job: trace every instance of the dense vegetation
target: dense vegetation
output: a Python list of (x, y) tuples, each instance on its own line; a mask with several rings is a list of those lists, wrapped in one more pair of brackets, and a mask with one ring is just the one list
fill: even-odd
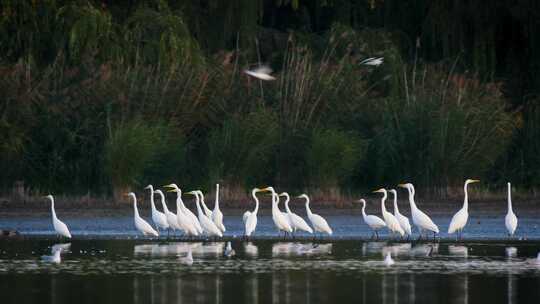
[[(151, 182), (158, 185), (173, 181), (188, 188), (194, 186), (208, 188), (217, 181), (226, 184), (230, 196), (254, 185), (273, 184), (291, 189), (308, 189), (335, 200), (344, 194), (409, 179), (442, 197), (468, 177), (481, 177), (487, 186), (497, 187), (510, 180), (523, 189), (534, 189), (540, 182), (540, 109), (538, 96), (540, 84), (540, 5), (534, 1), (514, 1), (510, 4), (479, 1), (351, 1), (249, 0), (227, 1), (68, 1), (54, 0), (32, 1), (6, 0), (0, 3), (0, 170), (0, 188), (8, 192), (14, 181), (21, 180), (33, 191), (78, 194), (115, 194)], [(263, 63), (272, 65), (277, 81), (263, 82), (247, 77), (241, 70)], [(363, 58), (383, 55), (385, 63), (377, 68), (358, 64)]]

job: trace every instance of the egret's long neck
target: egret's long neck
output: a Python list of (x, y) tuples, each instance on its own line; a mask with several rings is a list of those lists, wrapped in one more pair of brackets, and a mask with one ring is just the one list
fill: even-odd
[(285, 205), (286, 212), (290, 214), (291, 213), (292, 213), (290, 209), (288, 204), (290, 200), (290, 197), (287, 195), (285, 195), (285, 201), (284, 205)]
[(164, 210), (165, 213), (168, 213), (169, 211), (165, 202), (164, 196), (162, 196), (161, 199), (162, 206)]
[(411, 208), (411, 210), (416, 210), (417, 208), (416, 203), (415, 205), (414, 197), (415, 193), (414, 192), (414, 187), (412, 190), (409, 186), (408, 188), (409, 196), (409, 200)]
[(199, 194), (195, 194), (196, 198), (196, 205), (198, 213), (199, 216), (203, 215), (203, 212), (200, 205), (200, 199), (198, 195)]
[(366, 213), (365, 212), (366, 205), (365, 201), (362, 201), (362, 215), (364, 219), (364, 221), (367, 217)]
[(383, 192), (383, 196), (381, 200), (381, 209), (383, 214), (387, 212), (385, 206), (385, 202), (387, 198), (387, 192), (385, 192), (387, 191)]
[(252, 191), (252, 197), (254, 198), (255, 202), (255, 208), (253, 212), (255, 214), (257, 214), (259, 207), (259, 201), (256, 195), (256, 192), (254, 191)]
[(54, 202), (54, 198), (50, 198), (51, 202), (51, 210), (52, 216), (55, 220), (57, 217), (55, 211)]
[(205, 214), (210, 213), (211, 213), (210, 209), (207, 207), (204, 201), (204, 196), (201, 191), (200, 193), (199, 191), (200, 199), (200, 203), (201, 203), (203, 208), (205, 212)]
[(397, 214), (399, 214), (399, 211), (397, 201), (397, 195), (394, 193), (393, 192), (394, 198), (393, 202), (394, 208), (394, 212)]
[(508, 212), (513, 212), (512, 206), (511, 193), (511, 185), (509, 182), (507, 186), (508, 188)]
[(182, 196), (181, 192), (177, 192), (177, 197), (176, 201), (178, 205), (179, 204), (182, 210), (185, 211), (186, 208), (181, 197)]
[(154, 193), (153, 189), (150, 189), (151, 192), (150, 197), (152, 211), (155, 212), (156, 210), (154, 198)]
[(278, 205), (279, 202), (279, 198), (276, 193), (272, 192), (272, 212), (279, 212), (279, 208)]
[(219, 208), (219, 192), (220, 188), (218, 183), (216, 186), (215, 203), (215, 205), (214, 210), (218, 210)]
[(307, 197), (305, 197), (306, 201), (306, 209), (308, 216), (312, 215), (312, 213), (310, 209), (310, 199)]
[(468, 208), (468, 183), (465, 183), (464, 188), (464, 198), (463, 209), (467, 210)]
[(133, 197), (133, 201), (134, 213), (135, 217), (137, 217), (138, 219), (139, 215), (139, 214), (137, 206), (137, 202), (136, 197)]

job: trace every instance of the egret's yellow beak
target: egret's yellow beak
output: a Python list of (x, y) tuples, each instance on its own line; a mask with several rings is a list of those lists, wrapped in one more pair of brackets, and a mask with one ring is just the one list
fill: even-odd
[(185, 192), (184, 194), (196, 195), (195, 191), (191, 191), (189, 192)]
[(471, 183), (476, 183), (481, 181), (479, 180), (474, 180), (476, 179), (472, 180), (471, 179)]
[(398, 187), (405, 188), (407, 187), (405, 183), (400, 183), (402, 184), (398, 184)]
[(379, 189), (375, 191), (372, 192), (374, 193), (381, 193), (385, 191), (382, 187), (381, 189)]
[(173, 184), (168, 184), (170, 185), (165, 185), (162, 187), (169, 188), (175, 188)]
[(261, 192), (270, 191), (271, 187), (268, 187), (260, 189)]

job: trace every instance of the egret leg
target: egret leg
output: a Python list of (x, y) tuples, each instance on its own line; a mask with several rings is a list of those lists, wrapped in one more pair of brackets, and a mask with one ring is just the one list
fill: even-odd
[(379, 238), (378, 232), (379, 231), (375, 230), (376, 238), (377, 241)]

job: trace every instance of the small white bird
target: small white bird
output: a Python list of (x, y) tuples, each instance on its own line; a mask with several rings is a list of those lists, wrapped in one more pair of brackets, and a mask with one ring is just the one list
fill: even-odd
[(300, 195), (296, 198), (304, 198), (306, 201), (306, 210), (308, 218), (313, 226), (313, 230), (316, 232), (323, 233), (327, 233), (328, 235), (332, 235), (333, 231), (332, 230), (325, 219), (321, 216), (317, 214), (312, 213), (312, 212), (309, 206), (310, 202), (310, 201), (309, 197), (305, 194)]
[[(366, 202), (364, 199), (360, 199), (360, 201), (363, 205), (362, 206), (362, 214), (364, 222), (372, 229), (378, 240), (378, 230), (382, 228), (386, 227), (386, 223), (380, 218), (374, 215), (367, 215), (365, 211), (366, 206)], [(372, 236), (373, 238), (373, 233)]]
[(51, 210), (53, 226), (57, 234), (58, 234), (67, 238), (71, 238), (72, 237), (70, 232), (66, 224), (57, 218), (54, 205), (54, 200), (53, 196), (49, 194), (49, 195), (45, 196), (50, 200), (51, 204)]
[(226, 229), (223, 223), (223, 214), (220, 209), (219, 204), (219, 193), (220, 185), (216, 183), (216, 189), (215, 204), (214, 208), (212, 212), (212, 219), (218, 228), (224, 233)]
[(430, 217), (420, 210), (416, 205), (414, 199), (415, 191), (414, 186), (410, 183), (403, 184), (399, 184), (398, 186), (407, 189), (409, 194), (409, 201), (411, 208), (411, 213), (413, 224), (417, 226), (420, 234), (420, 239), (423, 231), (426, 230), (433, 232), (434, 234), (439, 233), (439, 228), (433, 222)]
[(193, 259), (191, 247), (190, 247), (186, 255), (187, 256), (179, 257), (179, 262), (182, 264), (190, 266), (193, 264)]
[(505, 225), (508, 232), (509, 237), (513, 236), (516, 230), (518, 224), (518, 220), (516, 215), (514, 214), (512, 206), (511, 193), (511, 183), (507, 183), (508, 191), (508, 209), (507, 213), (505, 217)]
[(510, 258), (513, 257), (515, 257), (517, 254), (517, 248), (515, 247), (506, 247), (505, 250), (506, 256)]
[(234, 256), (235, 255), (235, 251), (236, 250), (232, 249), (231, 241), (227, 242), (226, 249), (225, 247), (224, 255), (229, 258)]
[(278, 230), (278, 231), (282, 231), (285, 233), (292, 233), (292, 229), (289, 223), (289, 221), (287, 217), (279, 210), (279, 197), (275, 191), (273, 187), (268, 187), (261, 190), (264, 191), (270, 191), (272, 196), (272, 218), (275, 225)]
[(404, 231), (406, 235), (410, 236), (412, 235), (412, 231), (410, 223), (408, 218), (400, 213), (399, 210), (397, 203), (397, 191), (394, 189), (389, 190), (393, 195), (394, 215), (397, 219), (401, 227)]
[(154, 192), (158, 194), (160, 196), (165, 216), (169, 225), (170, 230), (174, 233), (175, 230), (182, 230), (182, 229), (179, 224), (178, 221), (177, 215), (169, 210), (166, 204), (165, 199), (164, 193), (160, 190), (155, 190)]
[(269, 81), (277, 79), (275, 77), (270, 75), (272, 73), (272, 69), (267, 66), (260, 66), (249, 71), (248, 69), (244, 70), (244, 73), (250, 76), (257, 78), (261, 80)]
[(152, 220), (154, 223), (158, 232), (160, 228), (165, 230), (169, 228), (169, 225), (166, 217), (165, 214), (157, 210), (155, 206), (154, 197), (154, 189), (152, 185), (148, 185), (145, 189), (149, 189), (150, 191), (150, 198), (152, 213)]
[(405, 233), (403, 229), (401, 227), (398, 220), (397, 219), (394, 215), (386, 210), (385, 206), (385, 202), (387, 198), (387, 193), (386, 189), (382, 188), (373, 192), (376, 193), (383, 193), (383, 196), (381, 200), (381, 209), (384, 221), (385, 221), (387, 227), (390, 231), (392, 234), (397, 233), (401, 235), (403, 237)]
[(174, 190), (169, 190), (169, 192), (177, 192), (177, 203), (180, 203), (181, 209), (184, 214), (185, 215), (190, 219), (192, 223), (196, 228), (199, 234), (203, 234), (203, 230), (201, 226), (197, 217), (194, 213), (185, 206), (181, 198), (181, 191), (179, 187), (175, 184), (173, 183), (174, 184), (165, 185), (164, 187), (168, 188), (172, 188)]
[(253, 212), (247, 211), (244, 213), (243, 218), (245, 226), (245, 235), (246, 237), (250, 237), (254, 232), (256, 228), (257, 224), (257, 215), (259, 207), (259, 201), (256, 195), (256, 193), (262, 191), (262, 190), (258, 188), (254, 188), (251, 193), (253, 198), (255, 201), (255, 208)]
[(384, 58), (382, 57), (369, 57), (371, 58), (364, 59), (364, 60), (360, 62), (360, 64), (372, 66), (378, 66), (382, 64), (384, 60)]
[(390, 251), (389, 253), (388, 251), (384, 260), (384, 264), (387, 266), (390, 266), (395, 264), (395, 261), (392, 259)]
[(159, 235), (157, 231), (147, 222), (142, 218), (140, 217), (137, 206), (137, 200), (135, 195), (133, 192), (129, 192), (127, 195), (131, 197), (132, 197), (133, 201), (134, 213), (134, 221), (136, 229), (144, 235), (150, 235), (158, 237)]
[(467, 179), (464, 185), (464, 200), (463, 207), (453, 216), (448, 229), (448, 233), (451, 234), (457, 232), (456, 238), (461, 238), (463, 230), (467, 223), (469, 214), (468, 213), (468, 184), (479, 182), (479, 180)]
[(190, 194), (195, 196), (196, 198), (196, 205), (198, 213), (198, 220), (202, 227), (204, 232), (209, 236), (217, 236), (221, 237), (223, 236), (222, 232), (218, 229), (211, 219), (202, 211), (202, 209), (200, 205), (200, 201), (199, 192), (197, 191), (190, 191), (192, 192), (188, 192), (185, 194)]
[(313, 233), (312, 229), (303, 218), (292, 212), (289, 207), (290, 195), (286, 192), (282, 192), (284, 193), (279, 194), (279, 196), (284, 196), (285, 198), (285, 203), (286, 214), (289, 220), (289, 223), (294, 232), (298, 231), (296, 230), (301, 230), (305, 231), (309, 233)]

